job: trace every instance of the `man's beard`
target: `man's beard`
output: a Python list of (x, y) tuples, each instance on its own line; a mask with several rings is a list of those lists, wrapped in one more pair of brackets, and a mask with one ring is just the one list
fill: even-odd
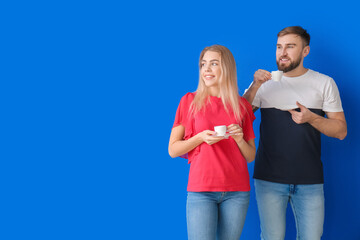
[[(299, 56), (299, 58), (295, 61), (294, 62), (290, 60), (290, 65), (287, 66), (287, 67), (283, 65), (281, 66), (279, 62), (280, 62), (280, 60), (276, 61), (278, 68), (278, 70), (283, 71), (285, 73), (291, 71), (296, 68), (300, 65), (302, 58), (301, 60), (301, 56)], [(278, 58), (280, 59), (283, 57)]]

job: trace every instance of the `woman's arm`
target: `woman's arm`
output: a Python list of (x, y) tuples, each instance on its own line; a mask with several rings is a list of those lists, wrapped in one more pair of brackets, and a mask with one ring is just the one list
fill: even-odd
[(184, 126), (180, 125), (175, 127), (174, 127), (171, 132), (168, 149), (169, 155), (173, 158), (180, 156), (192, 150), (196, 147), (205, 142), (210, 145), (211, 145), (223, 139), (225, 138), (223, 137), (211, 136), (215, 133), (214, 131), (206, 130), (186, 140), (183, 140), (184, 134), (185, 134), (185, 130)]
[(256, 148), (254, 139), (252, 139), (247, 142), (243, 139), (240, 141), (236, 141), (239, 148), (242, 154), (245, 158), (248, 163), (254, 161), (256, 152)]
[(232, 137), (236, 142), (242, 154), (248, 163), (252, 162), (255, 158), (256, 150), (255, 142), (254, 139), (252, 139), (247, 142), (244, 140), (243, 136), (243, 132), (241, 127), (237, 124), (232, 124), (228, 126), (228, 130)]

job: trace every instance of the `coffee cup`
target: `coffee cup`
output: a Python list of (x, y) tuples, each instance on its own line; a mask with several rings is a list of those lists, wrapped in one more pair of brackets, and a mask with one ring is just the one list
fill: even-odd
[(214, 128), (214, 132), (215, 131), (217, 136), (225, 136), (227, 127), (225, 126), (227, 125), (223, 125), (219, 126), (215, 126)]
[(283, 75), (283, 71), (273, 71), (271, 72), (272, 78), (274, 81), (280, 81)]

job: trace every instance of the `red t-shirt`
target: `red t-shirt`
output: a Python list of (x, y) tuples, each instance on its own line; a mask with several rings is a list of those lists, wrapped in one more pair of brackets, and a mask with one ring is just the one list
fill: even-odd
[[(185, 156), (190, 164), (190, 169), (187, 191), (199, 192), (208, 191), (212, 192), (219, 191), (250, 191), (249, 175), (247, 167), (247, 163), (234, 139), (231, 137), (224, 139), (212, 145), (205, 143), (201, 144), (191, 151)], [(205, 107), (205, 111), (199, 111), (195, 116), (191, 117), (188, 113), (192, 102), (196, 93), (187, 93), (181, 100), (177, 110), (173, 127), (180, 125), (185, 126), (185, 131), (184, 140), (188, 139), (202, 131), (207, 130), (214, 130), (214, 126), (221, 125), (239, 124), (242, 127), (244, 135), (244, 140), (248, 141), (255, 138), (252, 124), (255, 118), (250, 104), (243, 98), (239, 96), (239, 99), (245, 108), (240, 105), (241, 113), (241, 120), (237, 122), (231, 110), (227, 113), (222, 102), (221, 98), (210, 96), (210, 102)]]

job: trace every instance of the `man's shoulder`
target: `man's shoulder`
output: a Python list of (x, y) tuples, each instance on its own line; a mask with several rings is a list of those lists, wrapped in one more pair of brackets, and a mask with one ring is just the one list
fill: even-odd
[(309, 69), (309, 77), (318, 79), (324, 81), (331, 81), (332, 79), (333, 78), (327, 75), (311, 69)]

